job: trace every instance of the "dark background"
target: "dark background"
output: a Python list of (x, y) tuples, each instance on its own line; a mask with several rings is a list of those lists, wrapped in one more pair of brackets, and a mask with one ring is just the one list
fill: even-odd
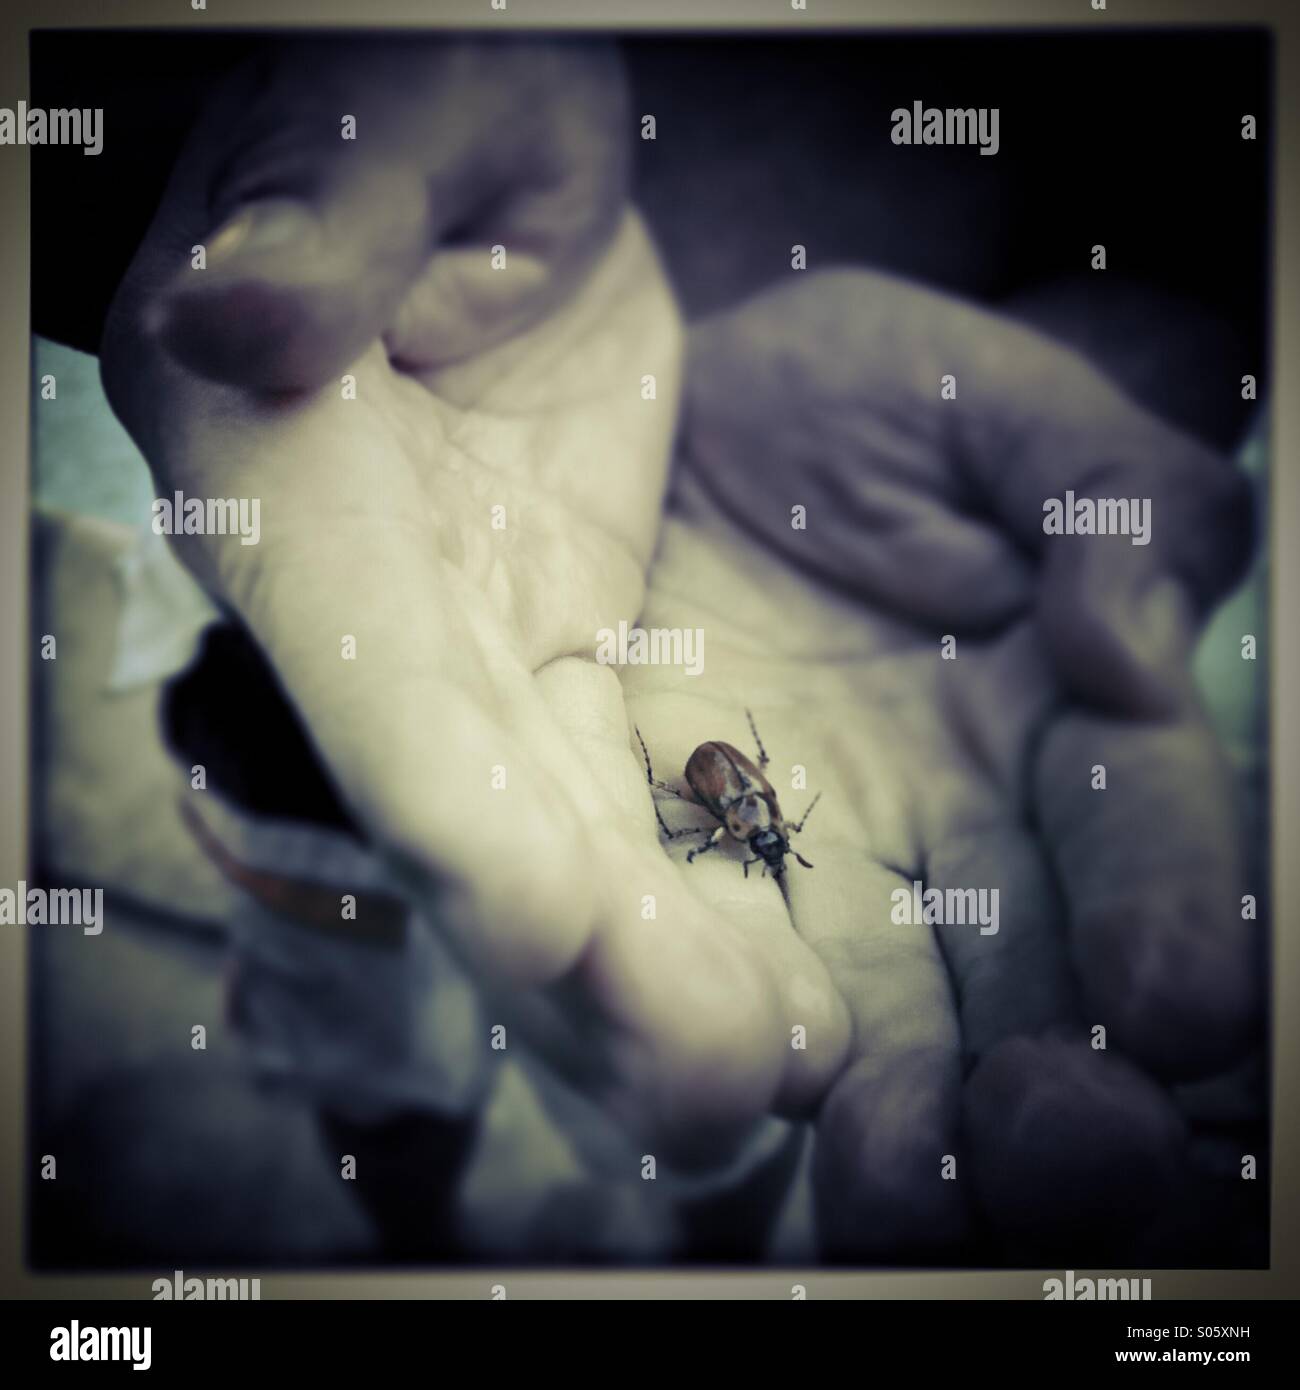
[[(635, 194), (659, 239), (674, 283), (692, 317), (735, 302), (788, 270), (791, 244), (806, 245), (810, 270), (846, 262), (887, 269), (997, 305), (1081, 345), (1148, 404), (1223, 446), (1234, 442), (1243, 422), (1239, 375), (1266, 376), (1272, 43), (1266, 31), (1239, 29), (1126, 34), (899, 34), (626, 39), (623, 46), (633, 91)], [(104, 107), (105, 150), (95, 159), (69, 148), (33, 148), (33, 323), (37, 332), (93, 352), (107, 301), (157, 205), (169, 166), (209, 83), (266, 37), (94, 32), (32, 35), (32, 105)], [(919, 99), (928, 106), (1000, 108), (1000, 150), (991, 158), (970, 147), (892, 145), (890, 111)], [(643, 113), (657, 116), (657, 141), (636, 139)], [(1107, 271), (1089, 269), (1093, 243), (1107, 246)], [(1257, 116), (1258, 139), (1241, 140), (1241, 116)]]

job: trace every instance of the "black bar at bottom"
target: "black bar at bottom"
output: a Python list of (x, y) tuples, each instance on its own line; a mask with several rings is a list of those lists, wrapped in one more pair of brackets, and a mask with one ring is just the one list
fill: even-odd
[[(1155, 1365), (1234, 1370), (1283, 1367), (1295, 1356), (1296, 1318), (1291, 1303), (1201, 1302), (1116, 1303), (865, 1301), (830, 1312), (792, 1308), (780, 1323), (744, 1304), (763, 1300), (692, 1300), (693, 1304), (602, 1302), (577, 1308), (563, 1298), (563, 1277), (555, 1277), (553, 1298), (506, 1300), (533, 1304), (527, 1310), (485, 1309), (479, 1314), (426, 1301), (32, 1302), (5, 1304), (2, 1368), (47, 1377), (83, 1373), (151, 1375), (172, 1384), (259, 1369), (323, 1375), (326, 1385), (402, 1367), (435, 1385), (445, 1377), (500, 1376), (513, 1361), (524, 1375), (546, 1374), (574, 1384), (644, 1377), (659, 1362), (676, 1377), (692, 1362), (699, 1373), (701, 1338), (729, 1378), (754, 1361), (771, 1375), (777, 1358), (813, 1377), (853, 1365), (863, 1381), (883, 1371), (951, 1372), (991, 1379), (1003, 1372), (1031, 1373), (1044, 1384), (1092, 1370), (1132, 1371)], [(672, 1335), (678, 1328), (691, 1339), (684, 1343)], [(718, 1304), (737, 1303), (726, 1315)]]

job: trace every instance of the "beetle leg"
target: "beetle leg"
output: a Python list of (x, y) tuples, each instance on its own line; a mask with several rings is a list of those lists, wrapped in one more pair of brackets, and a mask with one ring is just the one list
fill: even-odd
[(653, 788), (673, 795), (679, 799), (691, 802), (693, 799), (676, 788), (664, 782), (654, 778), (647, 748), (639, 729), (634, 726), (636, 734), (642, 750), (646, 768), (648, 784)]
[[(675, 839), (701, 833), (701, 828), (698, 826), (689, 826), (679, 830), (666, 832), (669, 838)], [(697, 852), (704, 852), (702, 849)]]
[(707, 841), (702, 845), (692, 849), (687, 855), (687, 863), (693, 862), (694, 858), (705, 853), (714, 848), (719, 844), (723, 836), (725, 827), (720, 825), (710, 832)]
[(786, 827), (789, 833), (796, 834), (801, 832), (812, 810), (820, 799), (821, 794), (820, 790), (809, 805), (800, 821)]
[(642, 750), (646, 768), (648, 782), (652, 787), (656, 784), (652, 771), (650, 758), (647, 747), (638, 727), (634, 726), (635, 731)]
[(660, 811), (657, 803), (652, 799), (652, 803), (659, 826), (662, 833), (665, 837), (671, 839), (686, 833), (686, 831), (679, 831), (675, 832), (668, 827)]
[(675, 830), (670, 829), (663, 817), (659, 809), (658, 803), (651, 800), (660, 829), (664, 837), (671, 840), (695, 834), (700, 833), (701, 827), (694, 825)]
[(746, 713), (755, 742), (759, 752), (759, 768), (764, 770), (770, 761), (757, 731), (754, 719), (750, 710), (746, 708)]
[[(748, 868), (751, 863), (764, 863), (761, 856), (756, 856), (743, 862), (744, 875), (747, 880), (748, 874)], [(764, 866), (764, 876), (766, 876), (766, 863)]]

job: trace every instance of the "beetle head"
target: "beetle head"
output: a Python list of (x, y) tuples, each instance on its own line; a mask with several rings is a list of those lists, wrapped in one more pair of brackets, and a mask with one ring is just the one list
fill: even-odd
[(782, 872), (784, 864), (784, 857), (788, 850), (788, 841), (777, 831), (770, 827), (756, 833), (749, 841), (749, 845), (753, 852), (764, 860), (767, 867), (777, 874)]

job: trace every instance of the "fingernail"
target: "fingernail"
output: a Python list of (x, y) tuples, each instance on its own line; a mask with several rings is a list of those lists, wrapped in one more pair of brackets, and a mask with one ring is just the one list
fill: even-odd
[(1148, 665), (1157, 666), (1185, 660), (1191, 646), (1193, 626), (1191, 605), (1180, 584), (1171, 578), (1161, 578), (1152, 583), (1150, 587), (1136, 599), (1132, 616), (1132, 630), (1139, 646), (1139, 653)]
[(226, 263), (237, 255), (242, 256), (293, 246), (297, 250), (307, 250), (316, 232), (316, 220), (300, 203), (287, 199), (274, 199), (248, 205), (223, 224), (208, 242), (206, 262), (209, 268)]
[(1192, 694), (1190, 659), (1195, 633), (1192, 604), (1181, 585), (1171, 578), (1161, 577), (1135, 594), (1121, 629), (1124, 645), (1136, 667), (1134, 674), (1137, 682), (1130, 693), (1128, 707), (1135, 712), (1156, 717), (1165, 717), (1181, 708)]

